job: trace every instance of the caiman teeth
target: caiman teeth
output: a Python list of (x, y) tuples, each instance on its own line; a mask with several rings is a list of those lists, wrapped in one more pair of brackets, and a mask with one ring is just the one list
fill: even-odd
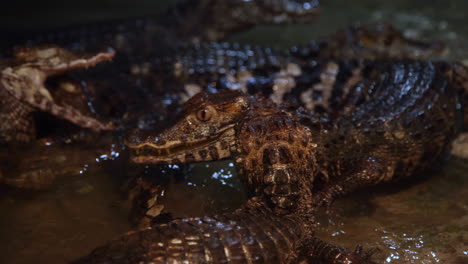
[(132, 161), (140, 162), (145, 162), (145, 158), (150, 162), (163, 162), (169, 160), (173, 157), (175, 157), (180, 154), (203, 147), (217, 141), (218, 139), (228, 131), (230, 130), (228, 128), (219, 133), (215, 136), (209, 137), (206, 139), (193, 142), (182, 142), (178, 143), (168, 142), (165, 145), (166, 147), (147, 142), (137, 145), (131, 146)]
[(169, 152), (167, 149), (163, 148), (161, 149), (153, 148), (149, 146), (143, 146), (143, 147), (135, 149), (132, 149), (132, 154), (134, 154), (136, 156), (149, 156), (160, 157), (169, 156)]

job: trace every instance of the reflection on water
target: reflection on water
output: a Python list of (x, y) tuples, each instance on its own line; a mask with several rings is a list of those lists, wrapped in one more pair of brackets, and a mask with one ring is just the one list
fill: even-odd
[[(386, 185), (376, 190), (369, 190), (338, 201), (331, 213), (322, 216), (317, 235), (325, 240), (351, 248), (361, 243), (365, 248), (377, 248), (381, 250), (374, 256), (383, 263), (468, 263), (468, 189), (468, 162), (452, 158), (436, 175), (408, 184)], [(72, 260), (114, 237), (134, 228), (128, 221), (129, 209), (126, 198), (122, 193), (122, 186), (131, 171), (138, 171), (126, 162), (125, 152), (122, 156), (91, 164), (80, 174), (62, 179), (45, 191), (32, 191), (3, 188), (0, 204), (3, 213), (0, 222), (0, 238), (2, 263), (32, 263), (36, 262), (61, 263)], [(191, 165), (181, 170), (180, 166), (167, 166), (161, 169), (146, 166), (144, 173), (159, 178), (173, 175), (166, 179), (168, 183), (159, 202), (164, 205), (164, 210), (176, 217), (184, 217), (225, 212), (237, 208), (245, 199), (245, 192), (241, 187), (231, 161)]]
[(161, 201), (165, 206), (165, 209), (177, 217), (187, 217), (226, 212), (236, 209), (245, 199), (246, 195), (242, 188), (239, 180), (236, 176), (235, 170), (231, 161), (223, 162), (204, 163), (202, 164), (191, 165), (190, 171), (184, 181), (176, 182), (172, 182), (168, 187)]
[[(143, 175), (154, 178), (163, 178), (167, 185), (158, 202), (164, 203), (164, 209), (176, 216), (185, 217), (233, 210), (246, 199), (231, 161), (191, 165), (186, 167), (138, 168), (127, 163), (126, 154), (116, 146), (109, 152), (88, 154), (77, 173), (72, 171), (56, 179), (55, 183), (44, 191), (21, 190), (1, 186), (0, 193), (0, 234), (0, 263), (65, 263), (87, 253), (93, 248), (135, 227), (128, 222), (129, 208), (126, 195), (122, 191), (122, 186), (132, 177)], [(443, 170), (435, 172), (431, 177), (414, 183), (383, 187), (376, 190), (369, 190), (338, 201), (329, 215), (323, 216), (317, 235), (323, 239), (350, 248), (360, 244), (367, 248), (380, 248), (376, 256), (382, 263), (468, 263), (468, 161), (451, 159), (444, 166)], [(350, 4), (335, 0), (325, 2), (325, 13), (317, 23), (310, 25), (279, 27), (261, 27), (257, 30), (237, 35), (232, 40), (286, 46), (322, 35), (355, 22), (365, 23), (379, 21), (390, 21), (404, 30), (407, 35), (424, 39), (435, 39), (447, 42), (451, 48), (450, 59), (460, 60), (467, 58), (468, 31), (465, 14), (467, 3), (463, 1), (431, 1), (431, 6), (425, 1), (379, 1), (371, 0)]]
[(333, 217), (332, 222), (326, 221), (324, 222), (318, 235), (325, 239), (329, 236), (329, 240), (352, 248), (358, 244), (362, 244), (367, 248), (377, 247), (381, 250), (376, 255), (384, 263), (468, 263), (468, 257), (466, 253), (468, 242), (468, 178), (466, 174), (468, 170), (468, 165), (466, 161), (453, 158), (445, 164), (443, 170), (428, 178), (407, 185), (384, 186), (373, 192), (362, 193), (342, 200), (337, 203), (337, 217)]

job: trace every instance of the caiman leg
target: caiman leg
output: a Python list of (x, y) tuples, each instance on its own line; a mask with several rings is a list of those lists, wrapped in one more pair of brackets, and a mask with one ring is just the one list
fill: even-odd
[(363, 253), (361, 245), (356, 247), (355, 251), (349, 251), (349, 250), (323, 241), (315, 237), (311, 237), (310, 239), (305, 239), (301, 245), (301, 250), (302, 257), (307, 259), (308, 263), (315, 263), (338, 264), (371, 264), (376, 263), (370, 260), (371, 257), (375, 251), (374, 249), (364, 252)]
[(369, 186), (392, 179), (391, 178), (394, 172), (389, 169), (392, 165), (390, 161), (385, 161), (371, 155), (360, 167), (360, 169), (356, 172), (335, 180), (332, 182), (328, 183), (314, 194), (314, 204), (316, 208), (327, 207), (336, 199), (350, 193), (363, 186)]

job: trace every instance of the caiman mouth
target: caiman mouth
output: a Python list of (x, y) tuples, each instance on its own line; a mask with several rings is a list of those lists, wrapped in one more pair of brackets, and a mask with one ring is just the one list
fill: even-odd
[[(231, 127), (227, 127), (214, 136), (208, 137), (205, 139), (191, 142), (173, 141), (166, 142), (162, 145), (157, 143), (147, 142), (135, 145), (127, 144), (131, 150), (131, 160), (136, 163), (157, 164), (173, 164), (191, 162), (202, 162), (217, 159), (210, 154), (209, 148), (217, 142), (218, 142), (220, 138), (229, 132)], [(200, 151), (206, 151), (206, 155), (199, 155)]]

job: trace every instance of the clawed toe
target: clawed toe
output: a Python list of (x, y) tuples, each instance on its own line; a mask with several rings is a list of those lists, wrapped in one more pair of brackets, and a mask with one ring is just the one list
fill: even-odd
[(377, 248), (372, 248), (368, 250), (363, 250), (363, 249), (362, 245), (358, 245), (354, 251), (350, 255), (350, 256), (346, 258), (344, 262), (338, 262), (341, 264), (377, 264), (377, 263), (371, 260), (372, 256), (380, 250)]

